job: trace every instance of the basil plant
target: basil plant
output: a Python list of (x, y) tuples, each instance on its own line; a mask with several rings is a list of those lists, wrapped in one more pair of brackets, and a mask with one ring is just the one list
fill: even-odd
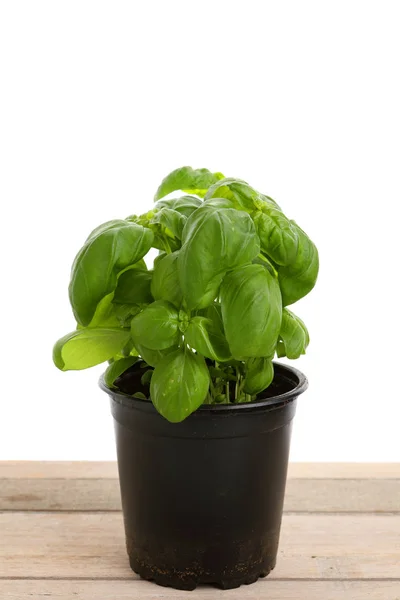
[[(74, 260), (69, 288), (69, 298), (77, 324), (76, 329), (59, 340), (54, 347), (53, 358), (57, 367), (63, 371), (87, 368), (108, 361), (105, 381), (110, 388), (115, 387), (114, 381), (140, 359), (153, 370), (146, 370), (146, 381), (150, 381), (150, 397), (158, 412), (171, 422), (181, 421), (203, 404), (251, 402), (272, 383), (274, 372), (272, 360), (275, 355), (295, 359), (305, 353), (309, 340), (306, 325), (288, 307), (309, 293), (316, 283), (319, 265), (317, 249), (305, 232), (292, 220), (288, 219), (273, 199), (257, 191), (245, 182), (203, 169), (184, 167), (172, 172), (163, 180), (156, 193), (154, 207), (145, 214), (107, 222), (93, 230)], [(147, 268), (144, 258), (151, 248), (159, 250), (152, 269)], [(178, 191), (182, 194), (171, 198), (171, 193)]]

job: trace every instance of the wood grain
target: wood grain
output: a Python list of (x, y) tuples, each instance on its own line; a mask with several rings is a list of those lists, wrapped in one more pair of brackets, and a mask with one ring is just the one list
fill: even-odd
[[(48, 462), (26, 461), (5, 461), (0, 463), (0, 478), (26, 479), (35, 478), (67, 479), (118, 478), (117, 463), (112, 461), (94, 462), (84, 461), (74, 462), (68, 461), (62, 462), (58, 461)], [(400, 463), (289, 463), (288, 478), (305, 479), (400, 479)]]
[[(36, 478), (28, 479), (9, 479), (0, 480), (0, 510), (41, 511), (120, 511), (121, 506), (118, 480), (109, 478), (59, 479)], [(289, 479), (287, 485), (284, 510), (288, 512), (400, 512), (400, 479), (377, 480), (369, 479), (314, 479)]]
[(130, 600), (134, 599), (141, 600), (181, 600), (185, 599), (202, 600), (221, 600), (237, 598), (244, 600), (377, 600), (400, 600), (400, 582), (375, 581), (371, 582), (349, 582), (343, 581), (327, 582), (315, 581), (311, 582), (287, 581), (278, 582), (267, 578), (249, 586), (243, 586), (238, 590), (223, 591), (207, 587), (198, 588), (195, 592), (182, 592), (168, 588), (162, 588), (143, 581), (121, 581), (117, 582), (93, 581), (0, 581), (0, 597), (9, 600), (37, 600), (47, 598), (54, 598), (58, 600)]
[[(122, 517), (120, 513), (9, 513), (0, 514), (1, 543), (0, 548), (0, 577), (71, 578), (113, 578), (117, 579), (134, 577), (129, 568), (125, 550)], [(399, 578), (400, 550), (400, 516), (392, 515), (284, 515), (277, 569), (270, 576), (274, 579), (376, 579)]]

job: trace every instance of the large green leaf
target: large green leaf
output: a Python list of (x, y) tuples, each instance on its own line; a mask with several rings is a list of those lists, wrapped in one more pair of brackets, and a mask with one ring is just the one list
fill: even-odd
[(319, 267), (319, 258), (317, 248), (300, 227), (294, 224), (298, 233), (299, 241), (298, 249), (295, 261), (289, 266), (278, 268), (278, 278), (281, 290), (283, 303), (284, 306), (291, 305), (309, 293), (313, 288), (317, 279)]
[(118, 279), (117, 286), (115, 290), (113, 302), (120, 304), (150, 304), (153, 300), (151, 290), (152, 272), (139, 269), (129, 269), (121, 274)]
[(202, 200), (196, 196), (185, 195), (178, 198), (174, 198), (165, 200), (161, 200), (156, 203), (155, 209), (161, 209), (165, 208), (172, 209), (178, 212), (184, 216), (188, 217), (198, 208), (202, 205)]
[(201, 316), (195, 316), (190, 321), (185, 333), (185, 341), (198, 352), (204, 356), (216, 361), (221, 362), (228, 361), (231, 357), (231, 355), (227, 341), (223, 333), (219, 328), (215, 327), (212, 320)]
[(197, 309), (206, 307), (213, 302), (217, 295), (220, 285), (225, 274), (228, 270), (251, 261), (259, 254), (259, 240), (253, 222), (247, 213), (228, 208), (215, 208), (211, 206), (202, 206), (190, 216), (183, 231), (182, 244), (178, 259), (179, 276), (184, 298), (189, 309)]
[(156, 366), (151, 380), (150, 395), (154, 405), (160, 414), (169, 421), (174, 423), (182, 421), (200, 406), (205, 400), (209, 386), (209, 373), (204, 358), (195, 354), (186, 348), (181, 348), (165, 356)]
[(138, 262), (150, 249), (153, 239), (153, 233), (148, 229), (134, 223), (123, 221), (112, 221), (96, 229), (89, 237), (73, 262), (69, 292), (70, 301), (77, 321), (80, 325), (87, 326), (91, 321), (94, 315), (98, 304), (104, 297), (114, 291), (116, 287), (119, 273), (129, 266)]
[(282, 316), (282, 321), (280, 333), (280, 338), (282, 342), (279, 346), (279, 356), (286, 356), (290, 359), (298, 359), (303, 353), (304, 355), (309, 342), (309, 336), (307, 328), (301, 319), (288, 309), (284, 308)]
[(111, 388), (115, 388), (114, 384), (115, 380), (119, 377), (130, 367), (134, 365), (137, 361), (138, 357), (133, 356), (129, 356), (115, 361), (109, 365), (105, 372), (104, 377), (104, 381), (107, 386)]
[(221, 173), (213, 173), (206, 169), (193, 169), (188, 166), (184, 166), (173, 171), (164, 178), (155, 195), (155, 202), (168, 194), (175, 191), (181, 190), (190, 194), (195, 194), (198, 196), (204, 196), (210, 186), (220, 179), (224, 177)]
[(119, 352), (123, 348), (130, 338), (130, 333), (121, 329), (101, 328), (88, 328), (76, 330), (68, 334), (56, 342), (53, 351), (53, 359), (55, 364), (59, 369), (64, 371), (71, 370), (79, 370), (91, 367), (109, 360)]
[(252, 264), (237, 268), (227, 274), (222, 284), (220, 292), (222, 308), (222, 314), (226, 337), (234, 359), (241, 360), (252, 357), (268, 357), (273, 356), (281, 325), (282, 311), (282, 301), (279, 286), (277, 281), (266, 268), (258, 264)]
[(266, 207), (263, 212), (259, 212), (254, 216), (254, 220), (260, 240), (261, 249), (278, 265), (289, 265), (295, 262), (299, 244), (299, 237), (296, 229), (283, 213), (277, 209), (272, 207)]
[(269, 386), (273, 380), (274, 376), (274, 369), (272, 361), (270, 358), (260, 357), (258, 358), (251, 358), (246, 361), (246, 367), (245, 382), (243, 390), (248, 394), (257, 394), (261, 392)]
[(183, 297), (178, 274), (178, 263), (177, 263), (179, 251), (169, 254), (165, 254), (154, 263), (154, 270), (151, 287), (152, 294), (155, 300), (164, 300), (172, 303), (175, 307), (180, 308), (182, 303)]
[(156, 301), (149, 305), (140, 313), (133, 318), (131, 324), (132, 337), (136, 346), (140, 344), (152, 350), (162, 350), (177, 344), (179, 339), (179, 322), (178, 311), (170, 302), (161, 301)]

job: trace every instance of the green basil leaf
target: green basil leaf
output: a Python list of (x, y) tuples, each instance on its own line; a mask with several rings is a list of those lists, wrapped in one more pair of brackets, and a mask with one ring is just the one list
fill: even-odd
[(145, 371), (141, 378), (141, 382), (143, 386), (150, 385), (151, 379), (154, 371), (151, 369), (149, 369)]
[(252, 262), (255, 264), (259, 264), (266, 268), (270, 273), (270, 274), (276, 278), (278, 277), (278, 274), (275, 268), (271, 262), (264, 255), (260, 253)]
[(206, 357), (219, 362), (223, 362), (227, 361), (231, 358), (231, 354), (229, 348), (226, 338), (220, 330), (216, 328), (211, 320), (200, 316), (196, 316), (191, 319), (185, 333), (185, 341), (199, 353)]
[(132, 337), (136, 346), (139, 344), (153, 350), (162, 350), (178, 343), (179, 337), (179, 325), (178, 312), (172, 304), (164, 301), (155, 301), (132, 319), (131, 326)]
[(154, 301), (151, 292), (152, 272), (138, 269), (129, 269), (121, 274), (118, 279), (117, 286), (115, 290), (113, 302), (119, 304), (148, 304)]
[(78, 254), (73, 264), (69, 292), (70, 300), (77, 322), (85, 327), (90, 323), (95, 313), (97, 305), (107, 295), (114, 291), (117, 285), (118, 274), (129, 266), (139, 261), (150, 249), (153, 239), (153, 233), (139, 225), (125, 221), (114, 221), (98, 228), (91, 234), (83, 247)]
[(164, 178), (155, 195), (155, 202), (168, 194), (175, 191), (181, 190), (188, 193), (192, 193), (198, 196), (204, 196), (209, 187), (224, 176), (220, 173), (213, 173), (206, 169), (193, 169), (187, 166), (176, 169)]
[(236, 208), (234, 202), (226, 198), (222, 198), (216, 197), (217, 198), (212, 198), (208, 199), (203, 202), (203, 206), (206, 206), (216, 208)]
[(206, 398), (209, 386), (209, 373), (204, 358), (184, 348), (181, 348), (169, 354), (160, 361), (155, 368), (151, 381), (150, 394), (153, 404), (161, 415), (171, 422), (181, 422), (200, 406)]
[(202, 205), (202, 200), (195, 196), (186, 195), (178, 198), (163, 200), (158, 201), (156, 205), (155, 204), (155, 209), (159, 209), (166, 208), (172, 209), (176, 211), (185, 217), (189, 217), (194, 211)]
[(231, 209), (203, 206), (193, 213), (188, 219), (183, 231), (182, 244), (178, 259), (179, 276), (184, 297), (190, 310), (204, 308), (213, 302), (217, 295), (221, 283), (226, 271), (242, 264), (249, 262), (259, 254), (259, 240), (253, 222), (247, 213)]
[(116, 316), (118, 320), (119, 326), (125, 328), (130, 328), (131, 324), (132, 318), (141, 312), (142, 308), (142, 305), (122, 304), (113, 304)]
[(205, 197), (205, 201), (208, 201), (213, 198), (224, 198), (232, 202), (235, 208), (244, 210), (251, 212), (258, 209), (260, 205), (259, 198), (259, 194), (248, 184), (244, 181), (232, 178), (224, 178), (210, 187)]
[(278, 282), (263, 266), (256, 264), (250, 264), (235, 269), (227, 274), (222, 284), (220, 292), (222, 309), (222, 314), (226, 337), (234, 359), (241, 360), (252, 357), (268, 357), (274, 354), (281, 325), (282, 311), (282, 301)]
[(164, 300), (172, 303), (175, 307), (180, 308), (183, 300), (182, 291), (180, 285), (178, 271), (178, 258), (179, 252), (175, 252), (170, 254), (166, 254), (162, 257), (157, 259), (154, 264), (154, 270), (151, 287), (152, 294), (155, 300)]
[(136, 363), (138, 359), (137, 357), (129, 356), (115, 361), (109, 365), (105, 372), (104, 377), (104, 381), (107, 387), (117, 389), (114, 385), (115, 380), (122, 375), (125, 371)]
[(274, 369), (272, 361), (270, 358), (261, 357), (257, 358), (251, 358), (246, 361), (246, 370), (244, 388), (244, 392), (251, 395), (258, 394), (267, 388), (272, 383), (274, 376)]
[(55, 364), (59, 369), (64, 371), (71, 370), (79, 370), (91, 367), (109, 360), (119, 352), (124, 345), (128, 342), (130, 335), (129, 331), (125, 331), (120, 329), (102, 328), (95, 329), (89, 328), (76, 330), (68, 334), (56, 342), (53, 351), (53, 359)]
[(284, 355), (291, 359), (298, 359), (303, 353), (304, 355), (309, 342), (309, 335), (306, 327), (302, 320), (285, 307), (282, 314), (282, 321), (280, 335), (284, 348), (279, 348), (280, 356)]
[(163, 350), (154, 350), (144, 347), (143, 345), (137, 344), (136, 347), (139, 354), (144, 361), (150, 366), (155, 367), (161, 360), (163, 358), (169, 354), (177, 349), (177, 346), (172, 346)]
[(317, 279), (319, 268), (319, 258), (317, 248), (300, 227), (295, 224), (299, 239), (299, 244), (296, 258), (293, 264), (283, 267), (278, 267), (278, 278), (281, 290), (283, 303), (284, 306), (291, 305), (309, 293), (315, 285)]
[(205, 316), (212, 321), (213, 327), (215, 329), (224, 335), (224, 328), (222, 316), (222, 312), (221, 305), (215, 302), (205, 309), (205, 314), (199, 316)]
[(283, 213), (275, 208), (264, 208), (264, 212), (259, 212), (254, 216), (254, 221), (260, 240), (261, 249), (278, 265), (290, 265), (295, 261), (298, 249), (299, 241), (299, 237), (296, 229)]
[(159, 212), (155, 213), (154, 217), (151, 219), (150, 224), (157, 223), (163, 226), (169, 230), (174, 236), (180, 240), (182, 237), (182, 233), (184, 226), (186, 222), (186, 217), (177, 211), (169, 208), (162, 208)]
[[(112, 302), (113, 301), (114, 293), (112, 292), (103, 298), (98, 304), (92, 319), (88, 325), (88, 328), (116, 328), (120, 327), (120, 322), (116, 313), (115, 308)], [(83, 329), (85, 328), (78, 323), (77, 326), (78, 329)]]

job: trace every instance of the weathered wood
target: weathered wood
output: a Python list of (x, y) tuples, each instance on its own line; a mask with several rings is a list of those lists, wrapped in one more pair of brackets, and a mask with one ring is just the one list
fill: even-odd
[(114, 461), (46, 461), (4, 461), (0, 463), (0, 479), (10, 478), (15, 479), (50, 479), (76, 479), (109, 478), (114, 479), (118, 477), (117, 463)]
[(0, 596), (9, 600), (38, 600), (44, 598), (54, 598), (58, 600), (97, 600), (101, 599), (130, 600), (134, 599), (141, 600), (188, 600), (224, 600), (228, 598), (236, 598), (246, 600), (379, 600), (399, 600), (400, 595), (400, 581), (387, 582), (383, 581), (376, 582), (334, 581), (329, 582), (313, 581), (280, 581), (264, 579), (250, 586), (243, 586), (237, 590), (225, 591), (219, 590), (209, 587), (202, 587), (191, 593), (181, 592), (168, 588), (162, 588), (143, 581), (0, 581)]
[[(31, 479), (0, 479), (0, 510), (84, 511), (121, 511), (121, 506), (118, 480), (109, 478), (99, 479), (50, 479), (35, 478)], [(288, 512), (400, 512), (400, 479), (379, 480), (349, 479), (338, 480), (334, 479), (288, 479), (284, 510)]]
[[(0, 548), (0, 577), (71, 578), (130, 578), (134, 576), (130, 570), (125, 552), (122, 518), (120, 513), (9, 513), (0, 514), (1, 543)], [(269, 576), (274, 579), (383, 579), (400, 577), (400, 516), (394, 515), (284, 515), (277, 569)]]
[[(101, 461), (97, 462), (83, 461), (58, 461), (49, 462), (27, 461), (6, 461), (0, 463), (0, 479), (7, 478), (17, 479), (38, 478), (88, 479), (95, 478), (117, 478), (118, 474), (116, 462), (110, 461)], [(302, 479), (400, 479), (400, 463), (290, 463), (288, 477)]]

